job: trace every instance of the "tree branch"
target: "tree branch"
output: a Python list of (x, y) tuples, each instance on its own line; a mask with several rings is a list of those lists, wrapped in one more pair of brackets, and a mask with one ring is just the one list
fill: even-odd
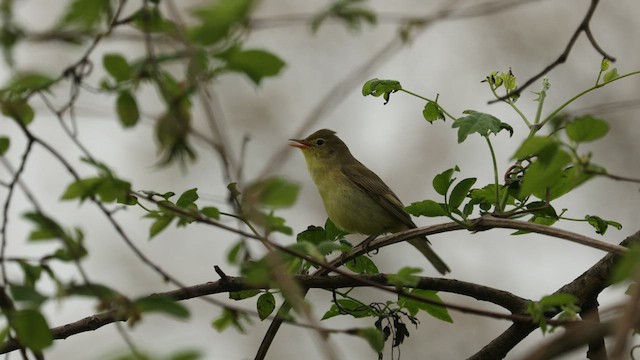
[[(578, 304), (583, 306), (593, 301), (600, 293), (605, 288), (610, 285), (609, 280), (615, 265), (620, 258), (620, 255), (611, 253), (608, 254), (577, 278), (559, 289), (554, 293), (568, 293), (574, 295), (578, 300)], [(484, 347), (478, 352), (469, 358), (475, 360), (488, 359), (486, 360), (500, 359), (504, 358), (508, 352), (525, 338), (539, 326), (534, 324), (518, 323), (514, 323), (513, 325)], [(640, 243), (640, 230), (621, 242), (620, 245), (626, 247)]]
[(561, 54), (555, 61), (548, 65), (541, 71), (532, 77), (523, 84), (513, 91), (497, 99), (489, 101), (489, 104), (495, 103), (500, 101), (504, 101), (508, 98), (518, 97), (527, 88), (552, 70), (556, 67), (566, 62), (567, 59), (581, 32), (584, 32), (595, 50), (599, 52), (603, 57), (613, 62), (615, 58), (605, 52), (598, 44), (592, 34), (590, 28), (590, 22), (597, 6), (600, 0), (591, 0), (591, 3), (584, 18), (571, 37), (564, 50)]

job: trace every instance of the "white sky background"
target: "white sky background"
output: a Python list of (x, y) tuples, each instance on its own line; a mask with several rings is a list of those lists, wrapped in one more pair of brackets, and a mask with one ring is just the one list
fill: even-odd
[[(505, 170), (518, 142), (527, 134), (523, 122), (504, 104), (486, 105), (491, 96), (487, 85), (479, 82), (491, 71), (511, 68), (521, 83), (558, 57), (586, 12), (588, 0), (565, 1), (536, 1), (491, 16), (438, 22), (347, 90), (347, 97), (328, 105), (330, 110), (311, 127), (335, 129), (357, 158), (380, 175), (405, 203), (439, 198), (430, 185), (434, 175), (457, 164), (463, 169), (457, 178), (478, 177), (478, 185), (493, 181), (489, 152), (483, 140), (475, 134), (460, 146), (450, 120), (430, 125), (421, 118), (423, 102), (405, 94), (393, 94), (387, 106), (381, 98), (363, 97), (360, 88), (366, 78), (399, 79), (404, 88), (431, 98), (440, 93), (440, 104), (454, 115), (468, 109), (491, 113), (515, 128), (513, 140), (503, 133), (493, 138), (501, 172)], [(254, 30), (245, 47), (266, 48), (288, 62), (280, 77), (265, 79), (260, 88), (238, 74), (225, 75), (213, 88), (221, 103), (216, 112), (223, 115), (236, 155), (245, 134), (250, 135), (245, 162), (245, 178), (252, 179), (263, 172), (265, 163), (294, 136), (308, 115), (333, 86), (356, 69), (396, 35), (397, 25), (383, 23), (354, 34), (331, 20), (313, 36), (307, 26), (297, 25)], [(509, 236), (510, 231), (495, 230), (473, 235), (459, 232), (430, 237), (435, 249), (453, 270), (448, 277), (503, 289), (536, 300), (575, 278), (601, 258), (604, 252), (543, 236)], [(155, 169), (156, 153), (151, 124), (162, 109), (153, 91), (146, 91), (140, 105), (146, 121), (130, 131), (121, 129), (113, 112), (115, 99), (83, 92), (77, 107), (80, 138), (97, 158), (104, 161), (137, 189), (180, 192), (197, 186), (205, 203), (224, 208), (227, 194), (215, 153), (199, 146), (199, 161), (184, 172), (178, 167)], [(32, 154), (24, 179), (46, 210), (64, 225), (82, 227), (91, 256), (83, 262), (92, 280), (110, 285), (132, 297), (173, 289), (136, 258), (93, 205), (57, 202), (71, 178), (55, 160), (39, 148)], [(132, 239), (153, 261), (188, 285), (218, 280), (212, 266), (219, 265), (231, 276), (238, 271), (225, 263), (225, 255), (237, 236), (199, 225), (168, 231), (148, 242), (149, 221), (138, 210), (119, 211), (116, 216)], [(200, 349), (208, 359), (253, 358), (268, 324), (255, 321), (244, 336), (232, 330), (219, 334), (209, 324), (221, 311), (197, 299), (186, 302), (193, 314), (188, 323), (150, 314), (130, 334), (140, 348), (160, 355), (179, 349)], [(453, 326), (424, 316), (401, 348), (402, 358), (455, 359), (470, 356), (509, 326), (508, 322), (470, 316), (451, 311)], [(615, 244), (638, 230), (640, 195), (638, 185), (597, 178), (555, 204), (555, 209), (569, 208), (568, 216), (579, 218), (591, 213), (623, 223), (623, 230), (610, 229), (602, 239)], [(640, 69), (638, 46), (640, 3), (633, 0), (602, 1), (592, 21), (592, 33), (604, 49), (619, 60), (615, 65), (621, 74)], [(638, 162), (640, 128), (637, 107), (600, 115), (610, 122), (609, 136), (582, 149), (594, 151), (594, 160), (615, 174), (640, 177)], [(545, 106), (546, 113), (595, 82), (601, 58), (582, 34), (566, 63), (547, 75), (552, 85)], [(272, 172), (300, 183), (303, 189), (294, 208), (279, 213), (297, 233), (310, 224), (322, 225), (327, 217), (298, 150), (292, 149)], [(125, 346), (113, 325), (56, 342), (48, 357), (102, 359)], [(20, 70), (34, 69), (55, 75), (82, 55), (86, 47), (31, 44), (19, 47), (16, 55)], [(268, 355), (268, 359), (321, 358), (312, 332), (284, 325)], [(33, 102), (38, 114), (30, 128), (53, 144), (85, 176), (93, 175), (93, 169), (77, 161), (81, 155), (38, 101)], [(19, 216), (32, 207), (20, 192), (12, 202), (8, 254), (36, 256), (51, 250), (50, 246), (23, 243), (30, 230)], [(567, 108), (573, 111), (603, 103), (639, 99), (640, 78), (634, 76), (589, 94)], [(382, 272), (394, 272), (406, 265), (424, 267), (427, 277), (437, 274), (410, 246), (399, 245), (381, 250), (375, 259)], [(61, 11), (57, 2), (32, 0), (19, 2), (19, 17), (35, 29), (46, 29)], [(263, 0), (254, 16), (318, 13), (328, 2)], [(58, 326), (94, 313), (93, 303), (76, 300), (46, 305), (49, 324)], [(406, 1), (370, 1), (376, 12), (409, 15), (428, 14), (446, 2)], [(365, 342), (355, 337), (331, 336), (341, 358), (375, 358)], [(121, 51), (131, 60), (143, 54), (142, 44), (126, 41), (106, 41), (91, 58), (99, 66), (104, 52)], [(0, 120), (0, 135), (11, 135), (12, 144), (8, 157), (16, 165), (25, 145), (20, 132), (9, 120)], [(527, 90), (517, 104), (531, 118), (537, 105), (531, 92), (541, 89), (538, 83)], [(512, 359), (524, 354), (541, 339), (538, 331), (509, 354)], [(327, 310), (329, 295), (315, 290), (309, 298), (317, 301), (314, 310), (320, 316)], [(561, 222), (557, 226), (595, 237), (593, 229), (583, 223)], [(606, 291), (599, 299), (603, 306), (621, 298), (624, 287)], [(326, 323), (330, 327), (372, 326), (368, 321), (337, 320)], [(499, 310), (462, 297), (442, 294), (447, 301)], [(193, 123), (206, 134), (210, 133), (197, 103)], [(98, 66), (89, 81), (97, 85), (104, 75)], [(436, 224), (447, 220), (418, 218), (418, 225)], [(57, 269), (77, 278), (73, 266), (62, 266)], [(59, 89), (59, 103), (66, 101), (67, 88)], [(294, 237), (278, 236), (282, 244), (293, 242)], [(6, 80), (10, 71), (3, 66), (0, 75)], [(375, 299), (385, 299), (373, 291), (364, 291)], [(253, 308), (254, 299), (238, 303)], [(4, 181), (10, 177), (3, 168), (0, 175)], [(9, 278), (19, 280), (17, 269)], [(199, 2), (182, 2), (187, 8)], [(460, 0), (461, 5), (477, 2)]]

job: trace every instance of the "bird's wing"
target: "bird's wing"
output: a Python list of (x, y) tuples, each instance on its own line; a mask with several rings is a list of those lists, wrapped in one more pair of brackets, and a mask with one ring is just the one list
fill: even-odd
[(343, 165), (341, 169), (345, 176), (378, 203), (393, 216), (397, 218), (409, 228), (415, 228), (416, 226), (411, 219), (410, 215), (404, 211), (404, 207), (401, 201), (385, 183), (373, 172), (360, 163), (361, 166), (347, 165)]

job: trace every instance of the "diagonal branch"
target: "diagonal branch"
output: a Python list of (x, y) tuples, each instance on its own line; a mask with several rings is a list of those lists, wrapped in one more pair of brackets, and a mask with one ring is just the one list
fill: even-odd
[[(610, 285), (609, 280), (615, 265), (620, 258), (620, 255), (610, 253), (603, 258), (577, 278), (559, 289), (554, 293), (568, 293), (574, 295), (578, 300), (578, 305), (588, 304), (594, 300), (604, 289)], [(469, 358), (474, 360), (489, 359), (503, 359), (511, 349), (512, 349), (532, 332), (536, 330), (538, 326), (534, 324), (519, 323), (515, 323), (478, 352)], [(621, 242), (620, 245), (626, 247), (640, 243), (640, 230)]]
[(591, 3), (584, 18), (571, 37), (564, 50), (561, 54), (555, 61), (548, 65), (540, 72), (529, 79), (523, 84), (513, 91), (497, 99), (489, 101), (489, 104), (495, 103), (500, 101), (504, 101), (508, 98), (518, 97), (524, 90), (537, 81), (556, 67), (566, 62), (571, 51), (580, 34), (584, 32), (592, 45), (603, 57), (613, 62), (616, 59), (603, 50), (596, 41), (591, 32), (590, 27), (590, 23), (596, 8), (600, 0), (591, 0)]

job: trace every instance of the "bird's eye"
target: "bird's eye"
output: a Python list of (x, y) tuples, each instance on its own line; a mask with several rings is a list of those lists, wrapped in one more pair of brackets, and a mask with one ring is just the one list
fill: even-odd
[(315, 144), (319, 146), (324, 144), (325, 142), (325, 140), (323, 139), (317, 139), (315, 142)]

